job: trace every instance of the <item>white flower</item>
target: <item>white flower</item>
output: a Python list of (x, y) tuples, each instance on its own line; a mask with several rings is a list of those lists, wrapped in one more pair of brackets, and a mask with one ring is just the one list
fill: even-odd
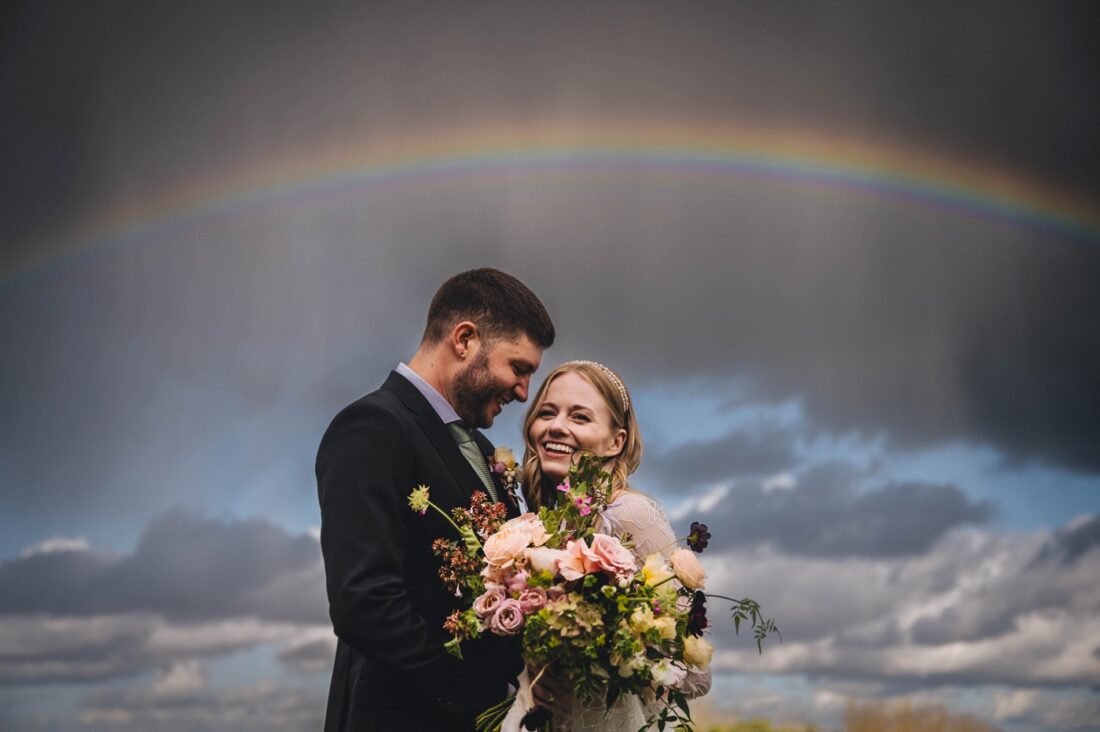
[(687, 673), (686, 668), (679, 664), (665, 658), (653, 665), (651, 669), (652, 679), (652, 685), (655, 687), (661, 686), (671, 688), (678, 688), (685, 678)]

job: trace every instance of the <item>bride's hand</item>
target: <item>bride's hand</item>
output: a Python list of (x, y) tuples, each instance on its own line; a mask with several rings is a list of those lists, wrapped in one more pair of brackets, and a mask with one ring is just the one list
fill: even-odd
[(536, 705), (548, 709), (560, 708), (563, 703), (567, 701), (570, 690), (567, 680), (551, 673), (546, 669), (538, 669), (528, 668), (528, 673), (532, 681), (532, 695)]

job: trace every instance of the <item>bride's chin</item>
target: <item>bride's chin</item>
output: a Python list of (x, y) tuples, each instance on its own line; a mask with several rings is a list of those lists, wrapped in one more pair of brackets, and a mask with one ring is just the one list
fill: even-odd
[(556, 484), (561, 482), (566, 476), (568, 472), (562, 472), (558, 466), (549, 466), (544, 463), (540, 463), (540, 469), (544, 477)]

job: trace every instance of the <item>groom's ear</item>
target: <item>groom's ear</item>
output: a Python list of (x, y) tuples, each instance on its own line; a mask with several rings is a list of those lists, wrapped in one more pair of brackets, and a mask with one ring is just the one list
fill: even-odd
[(449, 344), (456, 357), (463, 360), (475, 355), (481, 344), (479, 332), (476, 324), (471, 321), (461, 321), (452, 329)]

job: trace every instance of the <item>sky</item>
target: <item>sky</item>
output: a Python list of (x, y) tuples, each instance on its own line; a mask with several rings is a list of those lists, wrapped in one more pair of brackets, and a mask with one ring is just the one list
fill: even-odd
[[(714, 615), (715, 689), (696, 709), (714, 719), (765, 717), (838, 729), (848, 700), (910, 700), (976, 716), (1008, 732), (1100, 730), (1100, 286), (1100, 116), (1092, 3), (402, 3), (22, 2), (0, 9), (0, 585), (0, 729), (318, 729), (335, 645), (327, 619), (312, 458), (328, 420), (414, 353), (434, 288), (459, 270), (492, 265), (519, 276), (543, 299), (559, 330), (541, 371), (572, 358), (596, 359), (619, 371), (632, 392), (647, 451), (633, 484), (661, 501), (677, 530), (703, 519), (715, 537), (704, 558), (713, 591), (758, 599), (784, 634), (762, 654)], [(522, 406), (509, 406), (488, 436), (518, 448)]]

